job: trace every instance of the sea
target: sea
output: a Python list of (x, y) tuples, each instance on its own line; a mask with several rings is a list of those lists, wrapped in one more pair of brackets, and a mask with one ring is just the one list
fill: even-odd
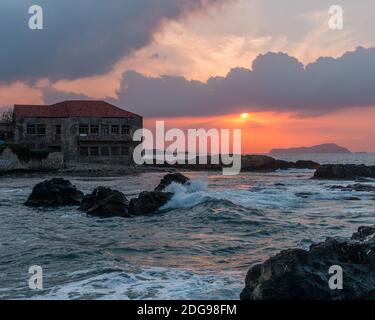
[[(322, 241), (327, 237), (348, 237), (361, 225), (375, 225), (374, 203), (375, 193), (342, 191), (331, 186), (352, 184), (352, 181), (323, 181), (310, 179), (315, 171), (291, 169), (265, 173), (261, 172), (242, 173), (236, 176), (224, 176), (219, 172), (184, 172), (193, 182), (188, 186), (173, 184), (166, 190), (174, 193), (173, 199), (156, 214), (131, 218), (115, 218), (103, 219), (86, 215), (73, 207), (53, 209), (41, 209), (29, 208), (23, 205), (35, 184), (50, 177), (0, 177), (0, 299), (187, 299), (212, 299), (237, 300), (244, 285), (245, 275), (250, 267), (264, 261), (284, 249), (295, 248), (308, 249), (311, 244)], [(152, 190), (160, 181), (164, 174), (160, 172), (145, 173), (118, 177), (65, 177), (87, 194), (98, 186), (105, 186), (122, 191), (130, 199), (143, 190)], [(375, 165), (375, 154), (347, 154), (321, 155), (286, 155), (277, 157), (286, 160), (310, 159), (323, 163), (350, 163)], [(30, 276), (29, 269), (33, 266), (40, 266), (43, 274), (43, 288), (35, 291), (29, 287)], [(375, 180), (360, 183), (375, 185)]]

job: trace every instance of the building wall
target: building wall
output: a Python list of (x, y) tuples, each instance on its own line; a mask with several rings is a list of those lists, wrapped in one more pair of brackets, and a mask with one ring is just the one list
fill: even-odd
[[(139, 142), (132, 141), (132, 136), (135, 130), (142, 128), (143, 123), (142, 118), (137, 116), (126, 118), (16, 118), (15, 131), (15, 142), (28, 145), (34, 149), (48, 149), (55, 152), (61, 151), (66, 164), (81, 162), (110, 163), (115, 163), (130, 164), (132, 161), (132, 151)], [(45, 126), (45, 134), (41, 135), (37, 133), (32, 135), (27, 134), (28, 125)], [(88, 135), (80, 134), (80, 127), (87, 126), (88, 130)], [(129, 126), (129, 132), (123, 135), (121, 131), (121, 126)], [(118, 135), (111, 133), (111, 128), (117, 126), (120, 131)], [(129, 148), (129, 154), (126, 155), (121, 153), (122, 148)], [(102, 148), (108, 147), (110, 151), (108, 155), (103, 151), (102, 155)], [(88, 148), (89, 152), (87, 156), (82, 154), (81, 149), (84, 150)], [(99, 131), (96, 135), (91, 132), (92, 127), (94, 131), (97, 127)], [(57, 134), (56, 129), (59, 125), (61, 129), (61, 134)], [(106, 127), (110, 130), (109, 135), (104, 135)], [(95, 151), (99, 147), (98, 155), (95, 153), (91, 154), (90, 151)], [(120, 152), (117, 156), (116, 152), (116, 147), (120, 148)], [(36, 126), (34, 130), (39, 130)]]

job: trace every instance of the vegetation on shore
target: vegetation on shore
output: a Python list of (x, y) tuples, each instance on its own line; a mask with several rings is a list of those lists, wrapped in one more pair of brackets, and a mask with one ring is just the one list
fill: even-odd
[(2, 144), (4, 145), (0, 145), (0, 155), (2, 154), (4, 150), (8, 147), (13, 153), (17, 155), (18, 159), (21, 161), (27, 162), (33, 160), (40, 160), (45, 159), (49, 156), (49, 151), (47, 150), (33, 150), (28, 147), (24, 145), (16, 144)]

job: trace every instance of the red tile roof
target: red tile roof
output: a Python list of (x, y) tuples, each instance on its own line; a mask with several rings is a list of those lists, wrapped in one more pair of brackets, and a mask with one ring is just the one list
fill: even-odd
[(106, 102), (102, 101), (78, 100), (71, 100), (58, 103), (51, 105), (15, 105), (14, 108), (15, 116), (21, 118), (61, 118), (80, 117), (103, 118), (126, 118), (135, 116), (139, 116)]

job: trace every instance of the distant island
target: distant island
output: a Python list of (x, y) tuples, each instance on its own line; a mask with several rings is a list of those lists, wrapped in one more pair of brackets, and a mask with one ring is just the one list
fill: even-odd
[(350, 155), (351, 151), (344, 147), (338, 146), (337, 144), (331, 143), (327, 143), (329, 144), (324, 144), (308, 147), (298, 147), (294, 148), (278, 149), (271, 149), (270, 154), (318, 154), (325, 153), (323, 154), (332, 153), (345, 153)]

